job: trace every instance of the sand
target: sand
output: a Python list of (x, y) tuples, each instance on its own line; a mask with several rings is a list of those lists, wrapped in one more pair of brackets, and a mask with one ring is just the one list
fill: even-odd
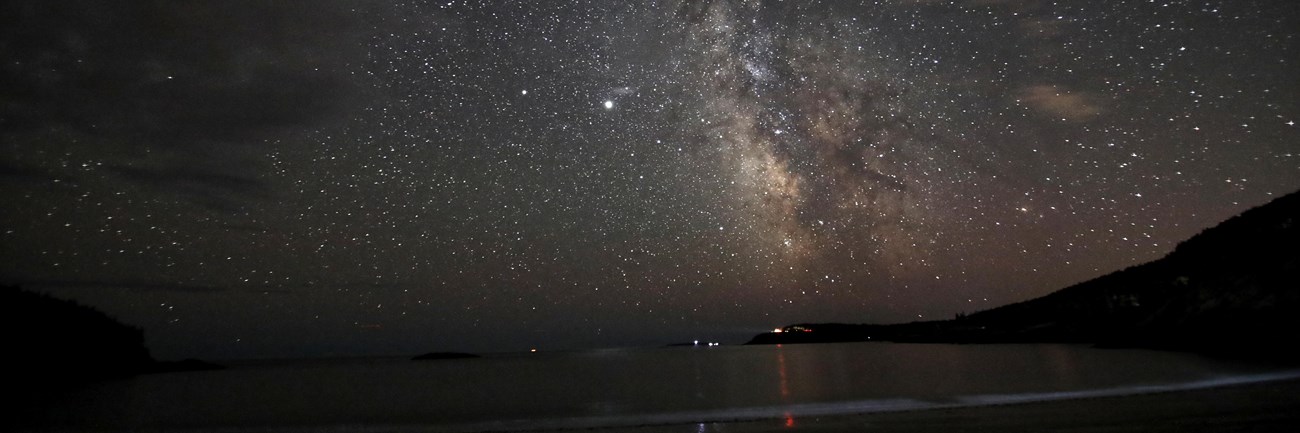
[(1037, 432), (1046, 431), (1079, 433), (1086, 432), (1300, 432), (1300, 380), (1281, 381), (1171, 392), (972, 407), (756, 421), (630, 428), (598, 431), (649, 433), (672, 432), (719, 432), (738, 433), (791, 431), (804, 432)]

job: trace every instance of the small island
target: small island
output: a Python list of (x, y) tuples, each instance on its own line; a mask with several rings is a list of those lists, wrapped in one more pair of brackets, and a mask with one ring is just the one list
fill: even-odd
[(411, 360), (418, 361), (437, 360), (460, 359), (465, 359), (480, 358), (480, 356), (475, 354), (455, 352), (430, 352), (410, 358)]
[(190, 358), (177, 361), (160, 361), (154, 362), (152, 366), (146, 373), (168, 373), (179, 372), (200, 371), (221, 370), (227, 368), (223, 365), (217, 364), (197, 359)]

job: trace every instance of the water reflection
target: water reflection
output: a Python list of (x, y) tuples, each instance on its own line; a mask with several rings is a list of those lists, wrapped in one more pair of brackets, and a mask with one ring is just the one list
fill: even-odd
[[(127, 381), (108, 382), (70, 395), (39, 413), (23, 415), (45, 425), (67, 426), (67, 430), (157, 430), (234, 425), (344, 425), (398, 418), (434, 426), (471, 425), (514, 420), (645, 425), (647, 419), (688, 426), (702, 420), (761, 418), (771, 420), (771, 429), (807, 427), (808, 419), (794, 418), (841, 411), (899, 410), (929, 403), (968, 401), (971, 396), (1067, 395), (1074, 392), (1181, 383), (1269, 370), (1265, 368), (1167, 352), (1104, 350), (1062, 345), (945, 345), (862, 343), (848, 344), (727, 347), (715, 350), (648, 349), (598, 353), (557, 353), (418, 364), (404, 360), (255, 366), (212, 372), (143, 376)], [(706, 423), (703, 432), (718, 428)]]
[(781, 345), (777, 345), (777, 349), (776, 352), (778, 361), (779, 383), (779, 388), (782, 399), (782, 403), (788, 403), (789, 397), (788, 376), (784, 352)]
[[(790, 394), (789, 390), (787, 368), (784, 351), (782, 345), (776, 345), (776, 351), (778, 364), (779, 380), (779, 389), (781, 397), (781, 404), (790, 404), (789, 396)], [(795, 420), (790, 412), (785, 412), (785, 428), (793, 428), (795, 424)]]

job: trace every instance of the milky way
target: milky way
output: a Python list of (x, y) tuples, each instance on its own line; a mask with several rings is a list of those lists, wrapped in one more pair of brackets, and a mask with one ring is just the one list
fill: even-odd
[(1179, 241), (1252, 206), (1299, 188), (1296, 8), (1290, 2), (809, 1), (726, 1), (351, 2), (339, 0), (307, 4), (248, 2), (135, 3), (113, 8), (92, 1), (5, 2), (0, 10), (0, 90), (0, 191), (6, 199), (0, 280), (90, 304), (144, 329), (160, 357), (240, 357), (418, 353), (433, 350), (495, 351), (663, 344), (700, 338), (737, 342), (772, 326), (804, 321), (881, 322), (938, 319), (1030, 298), (1165, 254)]
[(729, 178), (728, 204), (743, 224), (737, 228), (753, 239), (742, 249), (758, 262), (768, 286), (815, 286), (818, 278), (830, 279), (827, 273), (810, 271), (816, 267), (856, 281), (875, 272), (886, 274), (895, 263), (915, 261), (925, 248), (897, 245), (919, 237), (918, 215), (907, 189), (916, 185), (898, 165), (911, 163), (925, 143), (913, 143), (908, 127), (906, 107), (901, 100), (902, 84), (873, 57), (879, 54), (837, 44), (839, 36), (869, 43), (871, 37), (857, 26), (825, 16), (805, 17), (794, 7), (766, 11), (760, 3), (685, 2), (678, 11), (687, 39), (672, 62), (686, 66), (682, 93), (700, 95), (692, 111), (700, 122), (684, 121), (689, 135), (683, 139), (696, 145), (719, 147), (718, 170)]

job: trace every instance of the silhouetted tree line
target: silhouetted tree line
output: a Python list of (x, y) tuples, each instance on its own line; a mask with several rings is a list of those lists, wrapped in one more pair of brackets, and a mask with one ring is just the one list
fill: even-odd
[(6, 361), (6, 375), (12, 377), (7, 383), (17, 386), (52, 386), (89, 380), (127, 376), (147, 371), (155, 364), (145, 345), (142, 330), (119, 322), (92, 308), (12, 286), (1, 286), (0, 291), (0, 317), (3, 322), (0, 344), (4, 349)]

